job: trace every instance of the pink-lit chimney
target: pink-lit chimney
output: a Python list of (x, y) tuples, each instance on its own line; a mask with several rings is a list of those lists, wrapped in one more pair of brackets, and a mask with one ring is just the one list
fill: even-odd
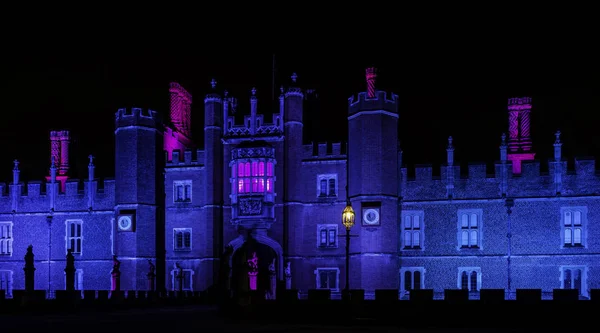
[(69, 131), (50, 131), (51, 148), (51, 152), (50, 161), (54, 160), (55, 165), (57, 166), (59, 175), (63, 176), (68, 174), (69, 166), (69, 151), (70, 135)]
[(377, 75), (375, 67), (366, 68), (367, 93), (368, 97), (370, 98), (374, 98), (375, 96), (375, 83)]
[(171, 82), (169, 91), (170, 93), (170, 118), (176, 130), (188, 138), (191, 138), (191, 111), (192, 95), (179, 84), (175, 82)]
[(535, 154), (532, 150), (532, 143), (530, 129), (530, 115), (532, 107), (532, 97), (521, 97), (519, 98), (510, 98), (508, 101), (508, 123), (509, 127), (508, 148), (508, 159), (512, 161), (513, 171), (514, 174), (520, 174), (521, 172), (522, 161), (534, 160)]
[[(64, 193), (66, 180), (68, 179), (69, 163), (69, 151), (70, 135), (69, 131), (64, 130), (62, 131), (50, 131), (50, 146), (51, 150), (50, 155), (50, 164), (54, 166), (58, 172), (58, 174), (55, 179), (60, 182), (60, 190)], [(51, 181), (52, 175), (46, 177), (47, 181)]]

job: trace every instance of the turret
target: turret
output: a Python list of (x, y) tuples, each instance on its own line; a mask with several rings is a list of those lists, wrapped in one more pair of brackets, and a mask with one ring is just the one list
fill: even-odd
[(121, 270), (129, 273), (120, 277), (121, 288), (125, 290), (140, 290), (146, 288), (147, 262), (135, 258), (146, 258), (157, 262), (157, 286), (164, 286), (164, 243), (156, 240), (164, 238), (164, 181), (163, 124), (157, 112), (138, 108), (119, 109), (116, 113), (115, 122), (115, 214), (114, 224), (115, 254), (122, 261)]
[(562, 143), (560, 139), (561, 132), (557, 131), (555, 134), (555, 141), (553, 145), (554, 147), (554, 160), (551, 164), (555, 165), (553, 169), (554, 177), (555, 194), (560, 197), (562, 190), (562, 184), (563, 164), (561, 155), (561, 151)]
[(284, 182), (284, 201), (300, 201), (304, 193), (300, 186), (295, 185), (297, 180), (301, 178), (301, 162), (303, 138), (303, 118), (304, 94), (301, 88), (297, 86), (298, 75), (294, 72), (291, 76), (291, 85), (285, 90), (284, 97), (284, 135), (285, 139), (284, 150), (284, 166), (286, 170)]
[[(349, 97), (348, 114), (348, 191), (350, 200), (357, 214), (356, 220), (362, 227), (355, 227), (352, 232), (360, 236), (351, 242), (350, 253), (361, 253), (351, 258), (351, 267), (357, 274), (351, 274), (350, 285), (354, 288), (361, 288), (368, 292), (373, 292), (375, 288), (385, 288), (396, 289), (399, 283), (398, 249), (400, 244), (398, 238), (389, 235), (399, 235), (399, 174), (398, 117), (398, 98), (396, 94), (376, 90), (374, 68), (367, 68), (366, 73), (367, 92), (360, 92), (357, 97)], [(373, 279), (373, 274), (377, 275), (378, 279)]]
[[(214, 249), (210, 254), (220, 253), (222, 241), (222, 233), (224, 221), (223, 216), (224, 192), (224, 186), (223, 182), (226, 178), (224, 175), (224, 152), (223, 141), (224, 113), (223, 106), (224, 102), (221, 96), (216, 92), (217, 82), (213, 79), (211, 83), (212, 90), (204, 98), (204, 176), (205, 174), (204, 186), (199, 188), (205, 191), (204, 195), (203, 210), (203, 225), (199, 226), (206, 233), (210, 233), (211, 237), (206, 237), (206, 242), (201, 245), (207, 249)], [(213, 278), (215, 278), (217, 272), (213, 271)]]

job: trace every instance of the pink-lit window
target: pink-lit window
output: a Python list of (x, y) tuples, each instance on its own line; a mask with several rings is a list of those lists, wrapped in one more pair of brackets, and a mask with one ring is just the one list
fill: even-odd
[(255, 161), (249, 162), (239, 162), (231, 168), (234, 175), (237, 175), (237, 193), (239, 194), (266, 193), (272, 193), (274, 184), (273, 179), (273, 162)]

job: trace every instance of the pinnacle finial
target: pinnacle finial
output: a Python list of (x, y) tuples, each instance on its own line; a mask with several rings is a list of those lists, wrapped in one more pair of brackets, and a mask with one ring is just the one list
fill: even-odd
[(51, 168), (56, 168), (55, 159), (54, 155), (53, 157), (52, 155), (51, 162)]
[(501, 137), (501, 141), (502, 145), (505, 145), (506, 143), (506, 133), (502, 133)]
[(227, 97), (228, 96), (228, 92), (226, 89), (224, 92), (224, 96)]
[(256, 94), (256, 89), (254, 86), (251, 91), (252, 95), (255, 96)]
[(14, 167), (13, 170), (19, 170), (18, 164), (19, 166), (19, 161), (15, 159), (13, 162), (14, 163)]
[(561, 132), (558, 130), (555, 134), (556, 139), (555, 142), (555, 143), (559, 144), (557, 143), (561, 143), (560, 138)]
[(449, 136), (448, 139), (448, 148), (453, 148), (453, 140), (452, 136)]
[(90, 154), (88, 157), (89, 161), (89, 166), (93, 166), (93, 159), (94, 159), (93, 155)]
[(210, 83), (211, 83), (211, 86), (214, 90), (216, 87), (217, 81), (213, 78)]
[(280, 92), (283, 94), (284, 93), (284, 89), (283, 84), (280, 88)]
[(294, 72), (291, 76), (292, 82), (295, 83), (297, 82), (297, 78), (298, 78), (297, 74)]

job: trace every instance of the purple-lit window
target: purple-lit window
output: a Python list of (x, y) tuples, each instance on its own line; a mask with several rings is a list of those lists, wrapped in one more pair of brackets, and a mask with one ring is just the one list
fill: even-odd
[(191, 239), (192, 235), (192, 229), (188, 228), (174, 228), (173, 231), (173, 247), (174, 251), (191, 251), (192, 247), (192, 243)]
[(461, 229), (460, 232), (461, 237), (460, 242), (462, 248), (479, 248), (479, 218), (478, 214), (474, 213), (462, 213), (460, 216)]
[(422, 249), (422, 214), (418, 213), (408, 213), (404, 214), (404, 219), (402, 233), (403, 231), (403, 249)]
[(583, 240), (582, 234), (583, 234), (582, 212), (578, 210), (566, 210), (563, 212), (564, 230), (564, 247), (579, 247), (583, 246), (582, 240)]
[(78, 221), (67, 221), (66, 230), (67, 235), (66, 240), (67, 244), (66, 245), (66, 250), (71, 249), (73, 254), (81, 254), (82, 250), (82, 221), (76, 220)]
[(11, 255), (13, 251), (13, 242), (12, 229), (13, 225), (12, 222), (0, 222), (0, 255)]
[(318, 233), (317, 238), (318, 236), (318, 247), (323, 248), (338, 248), (337, 238), (338, 239), (337, 231), (338, 233), (337, 224), (328, 224), (326, 225), (318, 225), (317, 227)]
[(262, 161), (247, 161), (245, 162), (239, 162), (232, 167), (232, 173), (236, 175), (237, 193), (240, 194), (248, 194), (273, 193), (273, 162), (269, 161), (266, 162)]

